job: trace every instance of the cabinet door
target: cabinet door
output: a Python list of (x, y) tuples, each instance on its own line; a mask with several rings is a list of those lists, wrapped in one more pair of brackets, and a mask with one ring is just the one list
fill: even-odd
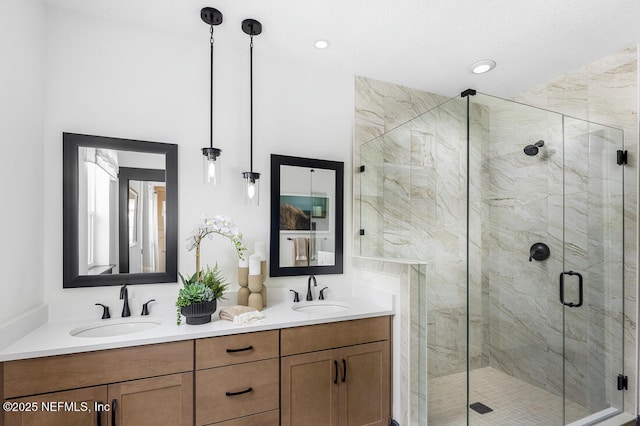
[(107, 413), (98, 409), (107, 403), (107, 386), (99, 386), (69, 391), (56, 392), (30, 397), (17, 398), (8, 400), (16, 409), (11, 411), (4, 409), (5, 426), (57, 426), (62, 425), (69, 426), (106, 425)]
[(384, 426), (389, 424), (390, 406), (390, 354), (389, 341), (379, 342), (342, 348), (340, 355), (340, 405), (340, 425), (358, 426), (369, 425)]
[(122, 426), (193, 425), (193, 373), (182, 373), (113, 384), (108, 386), (109, 402), (111, 406), (110, 416), (111, 424)]
[(281, 426), (309, 425), (320, 426), (338, 424), (339, 406), (339, 386), (338, 365), (337, 361), (339, 353), (337, 350), (327, 350), (291, 356), (281, 358)]

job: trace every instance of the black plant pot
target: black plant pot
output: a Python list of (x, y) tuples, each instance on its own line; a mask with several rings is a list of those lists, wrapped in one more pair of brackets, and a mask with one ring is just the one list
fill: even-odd
[(217, 307), (217, 299), (209, 302), (201, 302), (186, 306), (181, 309), (181, 313), (186, 317), (186, 323), (190, 325), (198, 325), (208, 323), (211, 321), (211, 315), (216, 311)]

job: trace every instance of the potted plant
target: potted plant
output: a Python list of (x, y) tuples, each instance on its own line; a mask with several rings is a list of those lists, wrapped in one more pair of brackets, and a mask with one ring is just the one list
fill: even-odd
[(201, 282), (193, 282), (187, 283), (185, 279), (181, 276), (181, 280), (183, 281), (184, 287), (179, 290), (178, 298), (176, 302), (177, 312), (177, 323), (181, 324), (181, 315), (185, 315), (187, 324), (196, 325), (210, 322), (212, 313), (217, 309), (216, 301), (213, 297), (213, 292)]
[(196, 249), (196, 271), (193, 275), (185, 277), (179, 273), (183, 287), (179, 291), (178, 298), (176, 302), (177, 314), (177, 324), (181, 324), (181, 314), (187, 318), (187, 324), (202, 324), (210, 322), (211, 316), (217, 308), (217, 300), (223, 298), (223, 293), (228, 287), (228, 282), (222, 275), (217, 263), (212, 270), (207, 266), (204, 271), (200, 266), (200, 248), (202, 241), (205, 237), (212, 238), (215, 233), (230, 239), (233, 243), (239, 258), (243, 259), (243, 254), (246, 249), (242, 241), (242, 235), (232, 221), (224, 216), (218, 215), (214, 217), (202, 216), (193, 231), (186, 239), (188, 251)]

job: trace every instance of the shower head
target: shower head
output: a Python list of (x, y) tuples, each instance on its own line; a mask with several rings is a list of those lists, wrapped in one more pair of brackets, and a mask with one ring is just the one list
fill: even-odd
[(524, 149), (524, 153), (529, 156), (533, 156), (537, 155), (540, 147), (544, 146), (544, 141), (542, 140), (538, 140), (535, 144), (531, 145), (527, 145)]

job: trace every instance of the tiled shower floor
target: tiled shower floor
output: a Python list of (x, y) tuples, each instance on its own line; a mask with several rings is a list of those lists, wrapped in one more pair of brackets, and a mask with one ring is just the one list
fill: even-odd
[[(562, 397), (546, 391), (490, 367), (485, 367), (471, 371), (471, 403), (480, 402), (494, 410), (482, 415), (470, 409), (470, 425), (498, 426), (502, 425), (545, 426), (562, 425)], [(463, 372), (428, 380), (428, 426), (454, 426), (466, 424), (466, 373)], [(567, 406), (567, 423), (580, 419), (591, 414), (586, 408), (570, 402)]]

